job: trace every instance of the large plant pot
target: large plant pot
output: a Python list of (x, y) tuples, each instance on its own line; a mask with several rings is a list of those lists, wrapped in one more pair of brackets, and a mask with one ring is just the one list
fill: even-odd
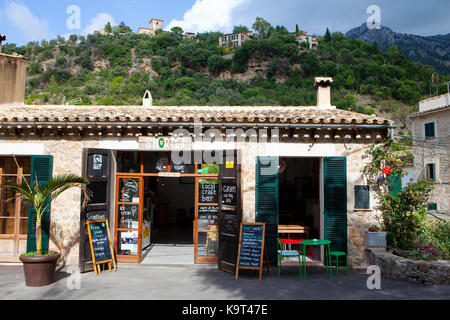
[(54, 282), (54, 277), (57, 261), (61, 255), (58, 253), (54, 253), (53, 255), (49, 256), (31, 256), (33, 257), (21, 256), (19, 258), (23, 263), (26, 286), (31, 287), (40, 287), (49, 285)]
[(386, 232), (372, 232), (368, 231), (367, 234), (367, 242), (366, 242), (368, 247), (386, 247), (387, 243), (386, 238)]

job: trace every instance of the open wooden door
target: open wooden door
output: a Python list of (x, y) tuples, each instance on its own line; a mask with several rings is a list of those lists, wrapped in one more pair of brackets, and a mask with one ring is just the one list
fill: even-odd
[[(331, 251), (338, 251), (347, 252), (347, 178), (346, 157), (324, 157), (324, 221), (325, 239), (330, 240), (331, 242)], [(345, 257), (341, 255), (339, 262), (340, 266), (345, 264)], [(331, 262), (334, 266), (336, 263), (334, 259)]]
[(239, 151), (235, 151), (233, 160), (228, 159), (225, 164), (221, 165), (219, 180), (220, 184), (219, 209), (219, 257), (218, 268), (222, 271), (232, 273), (236, 273), (236, 264), (238, 253), (240, 227), (242, 216), (241, 183), (241, 167), (238, 161)]
[(81, 210), (80, 221), (80, 250), (79, 261), (81, 272), (88, 272), (93, 271), (91, 252), (89, 242), (88, 231), (86, 225), (86, 221), (103, 220), (107, 219), (111, 226), (110, 215), (110, 189), (112, 181), (111, 178), (112, 174), (111, 169), (112, 153), (110, 150), (90, 149), (83, 150), (83, 168), (82, 166), (83, 177), (87, 178), (90, 182), (88, 189), (92, 192), (92, 196), (87, 206)]

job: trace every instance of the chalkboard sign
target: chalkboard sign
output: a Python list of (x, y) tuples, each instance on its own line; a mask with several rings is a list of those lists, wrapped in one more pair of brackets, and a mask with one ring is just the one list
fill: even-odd
[(139, 184), (140, 180), (138, 179), (126, 178), (122, 178), (120, 179), (119, 180), (119, 202), (130, 203), (139, 203)]
[(213, 225), (217, 225), (219, 209), (218, 206), (199, 206), (198, 211), (198, 229), (201, 230), (210, 230), (209, 226)]
[(222, 205), (229, 206), (236, 206), (237, 200), (237, 185), (235, 184), (222, 184)]
[(239, 242), (239, 250), (237, 262), (236, 275), (236, 279), (238, 279), (240, 269), (250, 269), (259, 270), (260, 275), (259, 278), (260, 282), (262, 279), (262, 275), (263, 261), (265, 254), (265, 245), (264, 241), (265, 237), (265, 223), (245, 223), (241, 225), (240, 239)]
[(139, 227), (139, 206), (137, 205), (119, 205), (119, 216), (118, 218), (119, 228), (124, 229), (138, 229)]
[(199, 201), (197, 201), (201, 204), (209, 204), (218, 203), (218, 181), (214, 180), (200, 180), (199, 185)]
[(96, 274), (100, 273), (100, 264), (109, 263), (109, 269), (111, 272), (111, 262), (113, 262), (115, 271), (116, 269), (116, 265), (115, 260), (113, 255), (113, 251), (112, 244), (110, 238), (109, 226), (107, 220), (99, 220), (95, 221), (88, 221), (87, 225), (91, 250), (92, 258), (94, 266), (94, 270)]

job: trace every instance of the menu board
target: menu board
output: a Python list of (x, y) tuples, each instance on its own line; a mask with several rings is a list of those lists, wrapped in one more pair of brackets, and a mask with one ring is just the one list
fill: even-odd
[(119, 205), (119, 228), (122, 229), (138, 229), (139, 227), (139, 206), (137, 205)]
[(139, 179), (127, 178), (120, 178), (119, 181), (119, 202), (130, 203), (139, 203), (139, 185), (140, 181)]
[(93, 260), (95, 264), (107, 262), (113, 260), (109, 231), (107, 225), (107, 220), (101, 220), (97, 221), (88, 221), (88, 227), (91, 245), (92, 253)]
[(199, 185), (199, 203), (201, 204), (205, 204), (218, 203), (218, 187), (219, 185), (217, 180), (200, 180)]
[(237, 218), (235, 213), (233, 212), (223, 212), (222, 216), (221, 227), (222, 228), (224, 233), (234, 234), (237, 232), (235, 232), (237, 228), (237, 221), (236, 223)]
[(218, 221), (218, 214), (219, 210), (218, 206), (199, 206), (198, 211), (198, 229), (201, 230), (209, 230), (211, 225), (217, 225)]
[(222, 205), (231, 206), (236, 206), (237, 202), (237, 185), (235, 184), (222, 184)]
[(236, 280), (238, 277), (240, 268), (245, 269), (254, 269), (260, 271), (260, 281), (262, 277), (262, 269), (264, 249), (265, 223), (249, 223), (247, 224), (242, 224), (241, 229), (239, 245), (239, 251), (237, 263), (236, 274)]

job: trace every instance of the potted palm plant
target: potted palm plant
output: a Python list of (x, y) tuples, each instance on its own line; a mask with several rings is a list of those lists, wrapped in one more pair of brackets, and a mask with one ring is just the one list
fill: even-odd
[(79, 187), (85, 195), (84, 199), (88, 202), (90, 195), (85, 185), (90, 184), (88, 180), (74, 174), (61, 174), (50, 178), (45, 185), (35, 182), (30, 184), (26, 179), (22, 179), (22, 184), (9, 184), (4, 186), (16, 192), (17, 197), (29, 203), (34, 209), (36, 213), (36, 252), (31, 252), (23, 254), (18, 258), (23, 262), (26, 285), (30, 287), (39, 287), (48, 285), (53, 283), (54, 275), (57, 262), (61, 255), (60, 253), (47, 251), (42, 251), (42, 218), (45, 211), (64, 191), (74, 187)]

